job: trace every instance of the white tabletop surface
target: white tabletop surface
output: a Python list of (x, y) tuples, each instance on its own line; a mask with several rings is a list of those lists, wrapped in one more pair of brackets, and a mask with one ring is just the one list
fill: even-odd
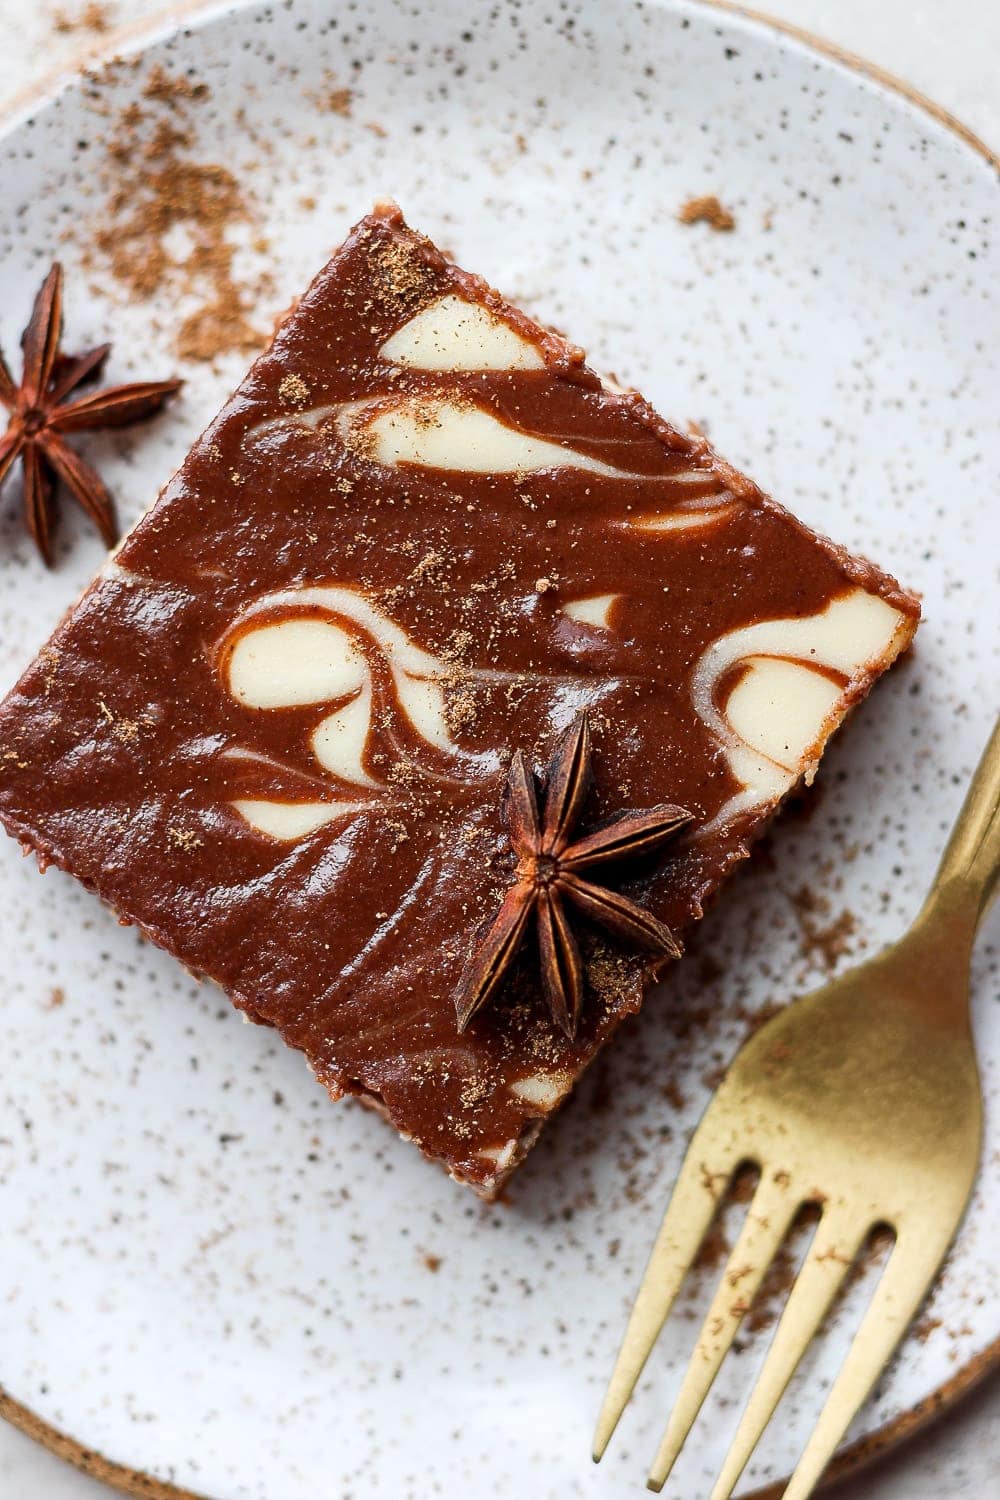
[[(848, 0), (758, 0), (760, 9), (827, 38), (904, 79), (955, 114), (994, 149), (1000, 149), (1000, 92), (996, 85), (1000, 43), (1000, 6), (991, 0)], [(829, 1492), (832, 1500), (966, 1500), (1000, 1492), (1000, 1380), (994, 1379), (930, 1431), (851, 1482)], [(8, 69), (0, 78), (0, 108), (85, 47), (108, 46), (115, 27), (169, 11), (160, 0), (123, 0), (95, 5), (92, 0), (0, 0), (0, 32), (4, 38)], [(105, 1487), (68, 1468), (0, 1420), (0, 1500), (98, 1500), (109, 1493)], [(109, 29), (103, 36), (98, 28), (102, 17)]]

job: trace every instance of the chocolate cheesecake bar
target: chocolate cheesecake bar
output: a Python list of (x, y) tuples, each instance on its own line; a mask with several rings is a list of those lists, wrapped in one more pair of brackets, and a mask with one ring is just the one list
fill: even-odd
[(584, 717), (592, 745), (593, 785), (573, 793), (579, 839), (629, 808), (634, 828), (663, 803), (685, 811), (671, 842), (607, 866), (603, 887), (682, 937), (793, 787), (814, 772), (828, 736), (913, 637), (918, 601), (883, 572), (812, 533), (696, 437), (672, 428), (637, 395), (600, 379), (575, 346), (537, 324), (406, 226), (394, 205), (381, 205), (348, 235), (168, 484), (0, 707), (0, 819), (26, 849), (70, 872), (191, 970), (215, 980), (250, 1019), (276, 1027), (333, 1096), (357, 1094), (460, 1180), (491, 1197), (588, 1064), (667, 962), (577, 911), (572, 918), (582, 977), (578, 1020), (557, 1025), (543, 999), (538, 943), (524, 932), (488, 1005), (467, 1004), (468, 975), (516, 877), (502, 790), (516, 771), (525, 807), (542, 791), (533, 776)]

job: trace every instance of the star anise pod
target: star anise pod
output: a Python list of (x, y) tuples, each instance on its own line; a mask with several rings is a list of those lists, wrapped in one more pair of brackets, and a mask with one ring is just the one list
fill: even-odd
[(12, 413), (6, 431), (0, 438), (0, 485), (18, 458), (23, 462), (25, 523), (46, 564), (51, 564), (51, 544), (56, 486), (61, 481), (96, 525), (107, 546), (114, 544), (118, 534), (112, 497), (98, 474), (65, 440), (65, 434), (83, 430), (124, 426), (154, 415), (183, 382), (176, 380), (137, 383), (113, 387), (72, 401), (66, 400), (82, 383), (97, 378), (112, 347), (108, 343), (78, 356), (63, 355), (59, 347), (62, 330), (62, 270), (58, 263), (52, 267), (35, 300), (31, 317), (22, 339), (23, 365), (21, 384), (17, 386), (0, 352), (0, 402)]
[(583, 996), (583, 963), (569, 920), (569, 907), (626, 941), (657, 953), (678, 957), (681, 950), (669, 929), (649, 912), (625, 896), (583, 877), (583, 873), (611, 862), (646, 855), (665, 843), (693, 818), (681, 807), (663, 803), (646, 811), (624, 811), (583, 837), (572, 837), (591, 786), (591, 739), (587, 715), (581, 713), (561, 738), (549, 768), (544, 806), (540, 812), (534, 774), (527, 756), (519, 750), (512, 759), (501, 810), (517, 862), (514, 880), (508, 889), (499, 912), (473, 957), (456, 1000), (459, 1031), (497, 993), (524, 939), (530, 920), (535, 918), (543, 989), (553, 1020), (570, 1040), (575, 1038)]

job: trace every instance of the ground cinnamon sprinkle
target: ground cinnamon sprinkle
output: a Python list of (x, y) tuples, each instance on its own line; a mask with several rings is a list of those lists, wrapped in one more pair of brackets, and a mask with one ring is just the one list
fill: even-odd
[(677, 217), (681, 223), (690, 224), (705, 222), (716, 232), (729, 232), (735, 228), (736, 221), (732, 212), (724, 207), (716, 195), (705, 195), (688, 199), (679, 209)]
[(100, 35), (108, 32), (113, 25), (112, 8), (108, 5), (91, 0), (78, 15), (68, 14), (64, 9), (58, 9), (53, 12), (53, 26), (57, 33), (67, 34), (79, 31), (88, 31)]
[(422, 301), (434, 284), (434, 276), (431, 267), (424, 261), (415, 247), (403, 245), (385, 238), (372, 236), (370, 246), (370, 263), (380, 282), (381, 296), (387, 305), (397, 307), (401, 312), (409, 310)]
[(827, 898), (818, 895), (807, 887), (803, 887), (791, 897), (800, 929), (800, 939), (803, 956), (810, 961), (818, 960), (827, 971), (833, 971), (840, 958), (852, 950), (851, 940), (858, 926), (854, 914), (845, 909), (835, 918), (825, 922), (830, 913), (830, 904)]
[(185, 76), (172, 75), (159, 65), (155, 65), (151, 70), (143, 91), (144, 98), (175, 104), (185, 100), (206, 99), (209, 95), (208, 86), (203, 82), (189, 79)]
[(353, 93), (350, 88), (337, 85), (328, 75), (329, 87), (307, 95), (320, 111), (350, 117), (352, 107)]
[(283, 402), (294, 408), (300, 409), (306, 406), (310, 399), (310, 389), (304, 380), (298, 375), (291, 373), (284, 377), (280, 383), (278, 393)]
[[(145, 299), (167, 289), (186, 311), (175, 333), (175, 349), (182, 358), (209, 361), (227, 352), (254, 352), (267, 340), (251, 321), (251, 307), (270, 288), (264, 274), (249, 284), (239, 282), (234, 268), (237, 252), (254, 234), (254, 214), (247, 194), (228, 167), (195, 159), (189, 108), (210, 96), (205, 84), (154, 67), (141, 93), (146, 104), (132, 103), (119, 114), (107, 143), (109, 191), (100, 225), (93, 238), (94, 249), (116, 279), (133, 297)], [(259, 238), (253, 248), (264, 248)]]

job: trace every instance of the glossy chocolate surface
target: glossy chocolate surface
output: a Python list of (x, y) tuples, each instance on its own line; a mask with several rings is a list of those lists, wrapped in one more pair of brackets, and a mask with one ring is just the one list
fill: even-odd
[(398, 1128), (460, 1176), (488, 1192), (516, 1159), (526, 1131), (556, 1103), (650, 981), (648, 961), (582, 929), (589, 988), (575, 1043), (557, 1033), (538, 998), (535, 953), (526, 946), (506, 997), (457, 1034), (453, 999), (477, 931), (495, 915), (510, 871), (498, 797), (512, 750), (524, 747), (540, 765), (575, 712), (587, 707), (594, 732), (596, 786), (586, 818), (671, 801), (695, 813), (694, 829), (647, 868), (616, 871), (617, 885), (682, 933), (820, 750), (829, 731), (912, 636), (917, 603), (884, 574), (814, 536), (694, 438), (671, 429), (635, 395), (608, 390), (569, 344), (541, 330), (382, 208), (360, 224), (311, 287), (174, 478), (0, 709), (0, 815), (13, 836), (73, 873), (188, 966), (215, 979), (252, 1018), (278, 1027), (330, 1090), (374, 1096)]

